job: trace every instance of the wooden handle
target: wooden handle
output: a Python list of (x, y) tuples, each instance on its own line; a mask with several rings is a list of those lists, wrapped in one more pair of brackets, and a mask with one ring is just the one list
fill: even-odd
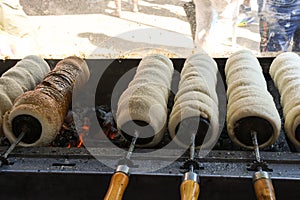
[(109, 188), (104, 199), (105, 200), (122, 200), (122, 199), (124, 192), (125, 191), (128, 184), (129, 178), (125, 173), (119, 172), (115, 172), (111, 179), (111, 181), (109, 187)]
[(198, 183), (192, 180), (186, 180), (182, 182), (180, 187), (181, 199), (182, 200), (197, 200), (200, 192), (200, 188)]
[(263, 178), (262, 179), (256, 180), (254, 183), (254, 187), (256, 195), (257, 200), (276, 200), (274, 189), (272, 184), (271, 179), (267, 179)]

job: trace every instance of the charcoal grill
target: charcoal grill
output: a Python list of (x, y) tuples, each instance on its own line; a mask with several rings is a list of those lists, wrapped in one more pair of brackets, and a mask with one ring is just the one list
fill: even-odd
[[(0, 199), (102, 199), (106, 193), (113, 170), (95, 159), (86, 148), (46, 147), (32, 147), (28, 148), (18, 147), (9, 155), (10, 164), (0, 167)], [(247, 170), (248, 165), (254, 160), (253, 152), (244, 150), (231, 143), (227, 137), (226, 128), (224, 128), (220, 140), (214, 149), (204, 158), (198, 159), (201, 164), (200, 177), (201, 181), (200, 186), (201, 190), (200, 199), (207, 199), (211, 200), (228, 199), (236, 200), (241, 199), (255, 199), (252, 183), (253, 172)], [(271, 174), (276, 193), (278, 199), (298, 200), (300, 196), (300, 154), (296, 148), (288, 141), (282, 128), (281, 136), (274, 146), (266, 149), (261, 152), (263, 158), (273, 170)], [(123, 199), (174, 199), (180, 199), (179, 187), (182, 177), (180, 167), (189, 155), (185, 154), (170, 165), (154, 172), (132, 172), (129, 185)], [(99, 70), (103, 66), (110, 65), (105, 71), (105, 75), (100, 79), (99, 84), (105, 85), (101, 91), (97, 91), (96, 104), (101, 105), (109, 105), (113, 88), (118, 79), (125, 73), (138, 65), (140, 59), (86, 59), (91, 71), (91, 79), (98, 79), (93, 73), (95, 69)], [(146, 151), (150, 149), (136, 149), (137, 154), (133, 155), (137, 163), (142, 162), (149, 162), (149, 168), (154, 165), (160, 165), (175, 157), (169, 155), (176, 155), (176, 149), (167, 149), (166, 155), (162, 154), (158, 157), (142, 157), (137, 153)], [(122, 155), (118, 156), (118, 148), (107, 149), (104, 140), (102, 149), (100, 144), (89, 150), (95, 155), (105, 152), (103, 159), (106, 163), (117, 164), (117, 160), (122, 158)], [(279, 94), (268, 74), (268, 70), (273, 58), (259, 58), (269, 89), (273, 96), (282, 117), (282, 112), (279, 102)], [(14, 65), (19, 60), (2, 60), (0, 64), (0, 74)], [(224, 79), (225, 58), (216, 58), (222, 78)], [(185, 59), (172, 59), (175, 69), (180, 71)], [(53, 69), (58, 60), (49, 59), (48, 62)], [(7, 147), (1, 146), (0, 151), (4, 152)]]

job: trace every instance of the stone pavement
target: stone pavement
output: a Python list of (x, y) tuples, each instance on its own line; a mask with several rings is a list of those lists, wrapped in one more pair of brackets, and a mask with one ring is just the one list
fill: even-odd
[[(161, 52), (166, 54), (170, 57), (186, 57), (192, 52), (194, 47), (191, 35), (190, 26), (186, 19), (185, 13), (182, 6), (185, 0), (139, 0), (140, 12), (136, 13), (131, 11), (131, 5), (127, 1), (123, 1), (123, 10), (121, 19), (113, 15), (115, 6), (113, 0), (78, 0), (60, 1), (56, 0), (52, 1), (48, 0), (20, 0), (30, 20), (37, 29), (37, 37), (38, 49), (32, 50), (33, 54), (36, 52), (46, 58), (62, 58), (71, 55), (77, 55), (88, 58), (142, 57), (146, 52)], [(231, 40), (232, 30), (229, 29), (231, 22), (229, 18), (224, 17), (219, 19), (213, 27), (205, 50), (214, 57), (228, 56), (232, 52), (245, 46), (258, 54), (258, 44), (259, 40), (258, 27), (257, 22), (248, 27), (237, 27), (237, 46), (233, 48), (231, 45)], [(24, 55), (16, 53), (15, 57), (20, 58)], [(29, 48), (26, 52), (30, 52), (30, 45), (23, 48)]]

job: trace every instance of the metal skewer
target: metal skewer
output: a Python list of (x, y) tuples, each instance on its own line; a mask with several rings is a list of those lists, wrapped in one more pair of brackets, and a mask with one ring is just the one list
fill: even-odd
[[(195, 134), (192, 134), (191, 139), (191, 143), (190, 148), (189, 152), (190, 150), (190, 160), (196, 160), (194, 159), (195, 157)], [(193, 172), (194, 170), (194, 165), (191, 164), (190, 167), (190, 171)]]
[(127, 160), (130, 160), (132, 154), (134, 150), (138, 135), (136, 131), (135, 136), (136, 137), (133, 137), (128, 151), (126, 157)]
[(254, 146), (254, 150), (256, 159), (256, 171), (253, 176), (253, 180), (254, 188), (257, 200), (274, 200), (276, 199), (273, 185), (270, 177), (267, 171), (263, 171), (263, 167), (267, 169), (267, 165), (261, 159), (258, 142), (257, 139), (257, 132), (253, 131), (251, 133), (252, 141)]
[(195, 169), (199, 169), (199, 165), (197, 161), (195, 159), (195, 140), (196, 134), (192, 134), (191, 137), (191, 144), (189, 150), (189, 160), (184, 163), (184, 167), (189, 169), (188, 170), (184, 175), (183, 178), (183, 182), (181, 183), (180, 190), (181, 196), (181, 200), (197, 200), (200, 192), (199, 179), (198, 175), (199, 174), (195, 173)]
[(130, 171), (130, 167), (134, 165), (133, 164), (130, 159), (134, 150), (139, 134), (136, 130), (135, 132), (135, 136), (133, 137), (129, 148), (124, 159), (120, 160), (114, 174), (113, 174), (108, 190), (104, 199), (105, 200), (121, 200), (128, 184), (129, 180)]
[(24, 130), (22, 133), (21, 131), (21, 133), (15, 141), (15, 142), (11, 144), (11, 145), (6, 151), (2, 156), (1, 154), (0, 161), (0, 166), (4, 165), (8, 165), (9, 163), (9, 161), (7, 159), (9, 155), (21, 141), (24, 137), (26, 133)]
[[(256, 159), (257, 162), (260, 163), (262, 162), (261, 159), (259, 148), (257, 138), (257, 133), (254, 131), (252, 131), (251, 134), (252, 141), (254, 146), (254, 151)], [(261, 166), (258, 166), (259, 169), (262, 170)]]

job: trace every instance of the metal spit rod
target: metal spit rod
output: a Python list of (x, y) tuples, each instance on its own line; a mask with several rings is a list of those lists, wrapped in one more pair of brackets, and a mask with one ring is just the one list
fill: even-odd
[[(195, 158), (195, 136), (197, 135), (193, 134), (191, 136), (191, 143), (189, 152), (190, 154), (190, 160), (194, 160)], [(189, 165), (191, 166), (189, 167), (191, 172), (194, 172), (194, 167), (193, 165)]]
[(15, 142), (11, 144), (11, 145), (1, 157), (0, 164), (1, 167), (3, 164), (7, 164), (9, 163), (7, 159), (9, 155), (21, 141), (24, 137), (26, 133), (27, 132), (23, 131), (21, 133), (15, 141)]
[(254, 149), (256, 160), (257, 162), (261, 162), (261, 158), (258, 144), (257, 137), (257, 133), (254, 131), (252, 131), (251, 134), (253, 144), (255, 149)]
[(126, 157), (127, 160), (130, 160), (132, 154), (134, 150), (136, 142), (138, 137), (138, 133), (136, 131), (135, 133), (135, 137), (133, 137), (128, 151)]
[(135, 131), (134, 134), (135, 135), (132, 139), (130, 146), (125, 157), (125, 164), (119, 164), (114, 174), (111, 179), (109, 187), (104, 199), (105, 200), (122, 200), (123, 196), (128, 184), (129, 180), (129, 174), (130, 166), (129, 168), (130, 163), (126, 163), (126, 162), (130, 162), (130, 159), (134, 150), (139, 134), (138, 131)]
[[(253, 176), (253, 180), (254, 188), (257, 200), (276, 200), (274, 188), (270, 177), (268, 173), (269, 172), (263, 171), (261, 166), (258, 166), (257, 169), (258, 170)], [(251, 133), (252, 140), (254, 147), (254, 149), (256, 160), (258, 164), (262, 163), (259, 148), (257, 137), (257, 132), (253, 131)]]
[(199, 181), (198, 174), (194, 172), (194, 167), (193, 162), (197, 162), (195, 160), (195, 140), (196, 134), (192, 134), (191, 137), (191, 144), (189, 148), (189, 154), (190, 154), (188, 163), (189, 162), (191, 162), (189, 166), (189, 171), (184, 174), (184, 178), (182, 184), (181, 182), (180, 190), (181, 196), (181, 200), (197, 200), (199, 195), (200, 191)]

